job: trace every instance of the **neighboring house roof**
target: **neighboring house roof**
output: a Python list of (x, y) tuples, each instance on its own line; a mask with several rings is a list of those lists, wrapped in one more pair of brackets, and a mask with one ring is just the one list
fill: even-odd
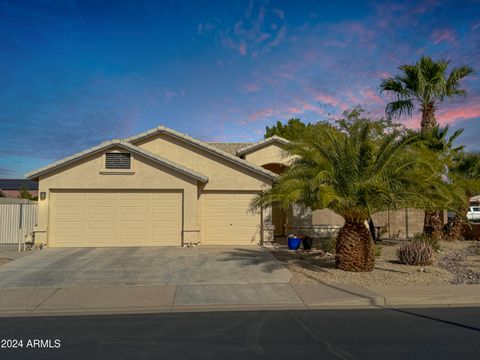
[(290, 141), (284, 138), (278, 136), (274, 136), (267, 138), (255, 143), (246, 146), (238, 150), (237, 153), (238, 157), (254, 151), (258, 149), (268, 145), (272, 143), (278, 143), (283, 145), (287, 145), (291, 142)]
[(38, 190), (38, 182), (24, 179), (0, 179), (0, 190), (18, 190), (22, 188), (26, 188), (28, 190)]
[(480, 204), (480, 195), (476, 195), (478, 196), (474, 196), (470, 198), (470, 203), (476, 203)]
[(0, 204), (38, 204), (36, 203), (38, 202), (25, 199), (15, 198), (6, 198), (0, 197)]
[(169, 168), (206, 183), (208, 181), (208, 177), (200, 173), (152, 153), (131, 144), (131, 143), (120, 140), (110, 140), (102, 143), (98, 145), (68, 157), (26, 174), (27, 179), (35, 179), (42, 175), (61, 167), (112, 147), (120, 147), (128, 150), (134, 153), (139, 154), (151, 160)]
[(207, 142), (207, 144), (215, 147), (230, 154), (235, 155), (237, 154), (238, 150), (254, 144), (253, 142), (241, 142), (243, 143), (235, 142)]
[(141, 140), (159, 133), (165, 133), (173, 137), (188, 143), (196, 147), (204, 150), (210, 153), (214, 154), (248, 169), (272, 179), (276, 179), (277, 174), (256, 165), (248, 162), (227, 152), (200, 140), (191, 137), (187, 135), (168, 128), (163, 126), (158, 127), (128, 138), (124, 139), (124, 141), (132, 142)]

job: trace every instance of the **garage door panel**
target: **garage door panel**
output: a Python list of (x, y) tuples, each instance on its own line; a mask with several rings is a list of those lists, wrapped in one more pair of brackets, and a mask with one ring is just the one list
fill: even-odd
[(260, 240), (260, 227), (261, 219), (260, 214), (252, 214), (249, 210), (251, 202), (255, 194), (253, 193), (238, 193), (230, 192), (228, 193), (205, 193), (204, 195), (202, 218), (202, 240), (203, 244), (227, 245), (251, 245), (258, 244)]
[(79, 230), (82, 228), (83, 224), (82, 222), (74, 221), (59, 221), (57, 227), (58, 230), (65, 230), (74, 229)]
[(84, 245), (86, 244), (86, 240), (84, 237), (76, 235), (72, 236), (71, 234), (64, 234), (66, 235), (62, 235), (62, 244), (67, 247), (70, 246), (79, 246)]
[(128, 192), (123, 193), (119, 193), (120, 199), (124, 201), (145, 201), (148, 199), (149, 193), (141, 192)]
[(93, 201), (115, 201), (117, 197), (117, 193), (110, 192), (112, 193), (106, 192), (90, 192), (86, 197), (88, 200)]
[(90, 215), (100, 215), (98, 214), (105, 215), (116, 215), (116, 208), (113, 206), (88, 206), (87, 209), (87, 213)]
[(150, 208), (150, 210), (152, 214), (164, 217), (165, 216), (174, 216), (178, 217), (179, 212), (179, 208), (174, 206), (160, 207), (162, 206), (155, 206)]
[(182, 192), (139, 192), (90, 191), (81, 192), (58, 192), (52, 191), (49, 230), (49, 245), (54, 247), (71, 246), (114, 246), (181, 245), (181, 229), (182, 221), (181, 200)]
[(116, 240), (115, 235), (110, 234), (106, 234), (104, 235), (88, 235), (87, 238), (87, 244), (93, 246), (111, 246), (115, 244), (116, 244)]
[(83, 216), (85, 210), (81, 207), (63, 206), (59, 206), (57, 209), (57, 213), (59, 217), (74, 217)]

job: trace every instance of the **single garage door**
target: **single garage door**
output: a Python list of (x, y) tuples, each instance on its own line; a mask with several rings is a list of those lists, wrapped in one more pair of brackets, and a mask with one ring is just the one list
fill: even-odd
[(83, 190), (81, 191), (52, 191), (50, 199), (50, 214), (48, 234), (48, 245), (52, 247), (91, 247), (122, 246), (181, 246), (182, 214), (182, 193), (170, 191), (130, 191)]
[(254, 245), (260, 243), (261, 225), (261, 214), (253, 214), (249, 212), (250, 203), (255, 194), (249, 193), (232, 192), (226, 193), (204, 193), (202, 216), (202, 244), (209, 245)]

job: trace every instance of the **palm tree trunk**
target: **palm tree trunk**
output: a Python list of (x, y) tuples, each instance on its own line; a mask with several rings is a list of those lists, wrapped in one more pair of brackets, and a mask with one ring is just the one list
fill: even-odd
[(421, 130), (423, 131), (428, 130), (433, 128), (438, 125), (437, 124), (435, 117), (435, 108), (433, 103), (430, 103), (423, 105), (421, 109), (422, 114), (421, 125)]
[(442, 222), (441, 218), (440, 211), (436, 210), (437, 211), (425, 211), (424, 225), (424, 229), (423, 230), (425, 235), (426, 235), (433, 238), (440, 239), (442, 235)]
[[(440, 215), (440, 211), (429, 211), (425, 210), (424, 227), (424, 234), (431, 237), (439, 239), (442, 235), (442, 223)], [(435, 110), (434, 103), (427, 103), (422, 105), (421, 110), (422, 114), (421, 125), (421, 131), (427, 131), (433, 129), (437, 124), (435, 117)]]
[(335, 259), (337, 268), (342, 270), (355, 272), (366, 271), (372, 271), (374, 268), (375, 255), (374, 254), (374, 244), (370, 232), (363, 222), (346, 221), (344, 225), (338, 234), (337, 238)]
[(466, 201), (464, 205), (458, 209), (453, 217), (448, 219), (448, 221), (443, 230), (444, 237), (447, 239), (453, 241), (462, 239), (463, 229), (467, 221), (467, 215), (469, 208), (469, 200), (472, 194), (467, 194)]

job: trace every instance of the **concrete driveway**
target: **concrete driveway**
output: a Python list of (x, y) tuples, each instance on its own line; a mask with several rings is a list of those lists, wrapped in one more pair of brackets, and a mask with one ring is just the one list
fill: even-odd
[(291, 273), (285, 268), (268, 252), (258, 247), (202, 247), (190, 248), (168, 247), (130, 247), (126, 248), (78, 248), (44, 249), (0, 267), (0, 288), (44, 288), (94, 287), (137, 285), (192, 285), (263, 284), (288, 283)]

